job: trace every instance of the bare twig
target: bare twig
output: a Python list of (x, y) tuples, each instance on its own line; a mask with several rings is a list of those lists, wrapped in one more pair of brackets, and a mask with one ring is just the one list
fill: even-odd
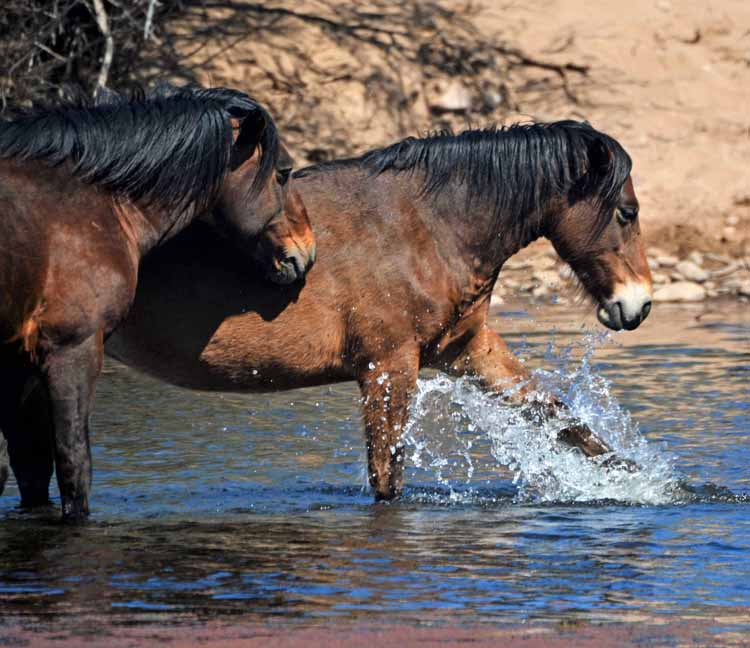
[(152, 34), (152, 25), (156, 3), (156, 0), (149, 0), (144, 27), (143, 36), (144, 40), (147, 41), (151, 38)]
[(97, 88), (106, 87), (108, 79), (110, 67), (111, 67), (114, 54), (114, 40), (110, 29), (108, 16), (103, 4), (102, 0), (92, 0), (94, 7), (97, 24), (105, 40), (105, 49), (97, 82)]

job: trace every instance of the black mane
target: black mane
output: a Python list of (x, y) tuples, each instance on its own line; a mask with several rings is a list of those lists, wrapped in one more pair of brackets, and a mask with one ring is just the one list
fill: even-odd
[[(619, 143), (607, 135), (596, 130), (585, 122), (560, 121), (549, 123), (526, 123), (476, 130), (468, 130), (456, 135), (446, 131), (419, 138), (411, 137), (387, 147), (373, 150), (358, 158), (319, 163), (300, 170), (294, 176), (302, 177), (310, 173), (349, 166), (360, 166), (375, 176), (390, 170), (397, 173), (419, 171), (424, 174), (422, 190), (426, 194), (438, 194), (444, 190), (455, 190), (455, 182), (464, 184), (471, 207), (486, 206), (494, 211), (494, 225), (499, 226), (501, 217), (506, 225), (522, 226), (529, 215), (542, 208), (554, 197), (564, 195), (577, 199), (594, 198), (604, 206), (614, 206), (632, 167), (631, 159)], [(602, 209), (602, 218), (608, 220), (611, 214)]]
[(250, 190), (251, 195), (258, 192), (275, 168), (279, 148), (278, 135), (273, 121), (262, 106), (242, 92), (221, 88), (205, 89), (191, 86), (180, 88), (164, 84), (148, 95), (138, 92), (132, 97), (124, 97), (108, 90), (93, 99), (80, 96), (52, 107), (37, 107), (17, 111), (12, 120), (0, 120), (0, 157), (44, 161), (54, 166), (70, 161), (74, 175), (82, 180), (134, 201), (184, 211), (190, 207), (202, 212), (214, 201), (229, 168), (233, 145), (232, 118), (241, 122), (238, 143), (250, 128), (263, 132), (249, 133), (262, 149), (259, 171)]

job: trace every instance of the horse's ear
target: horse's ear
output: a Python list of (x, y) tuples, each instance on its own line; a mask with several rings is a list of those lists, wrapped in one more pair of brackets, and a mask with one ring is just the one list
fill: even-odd
[(266, 115), (261, 109), (257, 108), (247, 113), (242, 119), (240, 126), (240, 132), (232, 148), (230, 159), (230, 168), (234, 170), (243, 164), (248, 158), (252, 156), (261, 141), (264, 131), (267, 126)]

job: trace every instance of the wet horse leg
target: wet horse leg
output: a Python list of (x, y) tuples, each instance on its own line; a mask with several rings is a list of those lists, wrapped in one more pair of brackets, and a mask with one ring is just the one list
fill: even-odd
[(403, 485), (403, 444), (401, 438), (407, 419), (409, 401), (416, 385), (418, 370), (418, 352), (395, 354), (388, 360), (378, 362), (373, 370), (368, 368), (360, 372), (359, 381), (362, 398), (368, 457), (368, 478), (378, 501), (394, 499), (400, 495)]
[[(0, 398), (0, 423), (4, 436), (0, 444), (0, 473), (9, 466), (13, 470), (21, 495), (21, 506), (32, 507), (49, 503), (49, 484), (53, 470), (52, 437), (47, 398), (37, 371), (28, 358), (14, 351), (3, 355), (2, 383), (5, 387)], [(7, 471), (4, 475), (0, 474), (0, 493), (7, 477)]]
[(21, 496), (21, 506), (30, 508), (49, 504), (49, 486), (54, 469), (53, 432), (48, 396), (42, 382), (34, 375), (26, 380), (13, 424), (9, 427), (8, 444), (10, 462)]
[(1, 428), (0, 431), (0, 496), (3, 492), (9, 475), (9, 458), (7, 450), (7, 442)]
[(81, 519), (88, 515), (89, 509), (88, 503), (91, 481), (91, 459), (89, 439), (89, 418), (93, 402), (96, 380), (101, 370), (103, 354), (103, 337), (99, 332), (75, 347), (57, 349), (46, 358), (43, 368), (49, 393), (54, 432), (55, 464), (57, 479), (61, 497), (63, 518), (67, 520)]
[[(500, 336), (484, 324), (477, 334), (473, 336), (448, 367), (449, 373), (455, 376), (472, 375), (478, 378), (483, 389), (499, 393), (511, 393), (510, 400), (520, 403), (536, 391), (528, 371), (524, 366), (512, 353)], [(611, 452), (611, 448), (584, 424), (574, 424), (561, 431), (558, 436), (559, 440), (569, 445), (580, 449), (586, 456), (593, 457)], [(553, 417), (566, 406), (556, 400), (539, 403), (540, 413), (547, 417)]]

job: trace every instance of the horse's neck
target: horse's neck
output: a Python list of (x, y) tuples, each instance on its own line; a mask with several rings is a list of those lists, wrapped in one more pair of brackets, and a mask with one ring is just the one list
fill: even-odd
[(175, 210), (169, 211), (161, 209), (156, 206), (140, 207), (128, 202), (117, 202), (115, 209), (116, 214), (125, 235), (134, 251), (141, 258), (153, 249), (169, 240), (187, 227), (192, 221), (195, 215), (191, 208), (181, 213)]
[(469, 270), (472, 276), (481, 275), (487, 278), (494, 278), (502, 265), (507, 259), (541, 236), (541, 217), (537, 214), (525, 215), (527, 220), (521, 223), (513, 222), (510, 217), (503, 214), (496, 218), (494, 204), (477, 201), (467, 208), (466, 189), (460, 185), (454, 188), (447, 187), (437, 195), (424, 197), (432, 228), (449, 257), (447, 261), (453, 264), (459, 262)]

